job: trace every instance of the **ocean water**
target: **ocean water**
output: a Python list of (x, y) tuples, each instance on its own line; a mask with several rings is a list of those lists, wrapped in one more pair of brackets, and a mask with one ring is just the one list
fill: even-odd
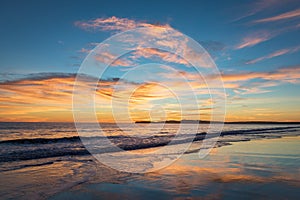
[[(145, 174), (136, 174), (121, 172), (110, 168), (98, 162), (86, 149), (77, 133), (75, 126), (71, 123), (0, 123), (0, 193), (1, 199), (82, 199), (87, 196), (91, 199), (112, 198), (184, 198), (188, 197), (195, 198), (200, 197), (215, 198), (262, 198), (266, 197), (284, 199), (285, 196), (296, 199), (299, 195), (299, 145), (300, 125), (248, 124), (226, 124), (215, 148), (206, 158), (200, 159), (197, 153), (207, 130), (207, 124), (200, 125), (196, 133), (192, 132), (189, 124), (185, 124), (181, 130), (183, 135), (175, 140), (174, 147), (187, 141), (194, 140), (189, 150), (177, 162), (166, 168), (157, 172)], [(179, 124), (166, 124), (163, 128), (159, 125), (146, 129), (143, 124), (138, 128), (128, 128), (124, 131), (114, 124), (101, 124), (104, 135), (113, 143), (123, 149), (131, 151), (143, 151), (158, 148), (166, 144), (172, 140), (177, 132)], [(95, 128), (87, 128), (84, 137), (92, 142), (103, 139), (98, 134), (99, 130)], [(228, 195), (225, 188), (229, 188)], [(219, 196), (215, 195), (219, 190)]]

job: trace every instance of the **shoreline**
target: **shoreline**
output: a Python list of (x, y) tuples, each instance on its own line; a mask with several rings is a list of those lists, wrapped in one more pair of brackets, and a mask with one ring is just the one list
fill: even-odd
[[(260, 189), (260, 193), (265, 194), (264, 190), (268, 191), (267, 185), (282, 187), (282, 191), (294, 189), (287, 195), (290, 197), (298, 196), (296, 192), (299, 185), (298, 175), (293, 176), (295, 162), (292, 166), (287, 162), (279, 162), (278, 159), (285, 159), (294, 160), (298, 154), (292, 150), (300, 143), (299, 136), (286, 136), (279, 138), (264, 138), (257, 140), (235, 142), (231, 145), (224, 146), (217, 148), (203, 159), (199, 159), (197, 153), (185, 154), (178, 160), (169, 166), (158, 171), (145, 174), (128, 174), (125, 179), (118, 181), (113, 178), (104, 180), (96, 179), (82, 183), (73, 187), (60, 192), (50, 197), (51, 200), (56, 200), (68, 198), (84, 199), (87, 195), (92, 198), (115, 194), (119, 198), (126, 196), (130, 196), (141, 195), (147, 199), (152, 199), (151, 193), (161, 193), (162, 197), (171, 198), (180, 196), (188, 197), (192, 195), (200, 196), (206, 194), (206, 191), (214, 191), (219, 188), (216, 192), (224, 191), (224, 186), (228, 186), (230, 192), (225, 194), (232, 198), (237, 196), (241, 198), (248, 195), (248, 192), (244, 193), (236, 194), (234, 188), (240, 187), (244, 190), (251, 191), (251, 185), (256, 184), (261, 185)], [(195, 190), (190, 189), (184, 193), (172, 192), (165, 188), (174, 187), (184, 187), (184, 185), (179, 185), (180, 181), (191, 182), (196, 184), (192, 186), (199, 192), (194, 193)], [(286, 149), (282, 152), (272, 152), (273, 146), (286, 144)], [(286, 169), (286, 172), (278, 171), (280, 168)], [(292, 187), (289, 183), (296, 184), (296, 188)], [(210, 182), (214, 182), (214, 186), (210, 186)], [(285, 172), (285, 177), (280, 174)], [(161, 184), (161, 188), (156, 186)], [(238, 159), (238, 163), (234, 162)], [(290, 166), (293, 170), (289, 170)], [(172, 185), (164, 185), (167, 183)]]

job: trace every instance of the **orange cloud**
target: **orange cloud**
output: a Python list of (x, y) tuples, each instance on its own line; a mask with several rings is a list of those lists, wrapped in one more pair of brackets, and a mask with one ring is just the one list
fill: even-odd
[[(51, 74), (37, 74), (21, 79), (12, 81), (0, 82), (0, 92), (1, 96), (0, 101), (0, 106), (1, 112), (0, 121), (67, 121), (72, 121), (72, 99), (73, 87), (76, 76), (76, 74), (64, 74), (55, 73)], [(87, 90), (92, 88), (95, 80), (90, 77), (83, 78), (81, 82), (79, 83), (80, 87)]]
[[(72, 121), (72, 103), (73, 87), (75, 82), (76, 74), (37, 74), (29, 77), (13, 81), (8, 81), (0, 83), (0, 106), (1, 114), (0, 121)], [(109, 121), (113, 121), (111, 100), (114, 100), (117, 109), (125, 106), (127, 113), (128, 109), (135, 109), (141, 112), (131, 111), (135, 119), (143, 120), (145, 116), (141, 110), (149, 110), (155, 104), (154, 101), (166, 99), (175, 97), (167, 89), (163, 89), (158, 83), (131, 83), (124, 80), (117, 79), (105, 80), (101, 80), (95, 85), (98, 79), (81, 75), (76, 83), (76, 87), (85, 91), (89, 90), (96, 95), (95, 103), (97, 114), (101, 117), (98, 119)], [(166, 108), (166, 116), (177, 120), (180, 115), (169, 102), (160, 105)], [(117, 113), (122, 115), (125, 113)]]
[[(100, 120), (112, 121), (113, 119), (111, 102), (115, 101), (117, 108), (122, 108), (124, 112), (129, 110), (135, 120), (144, 120), (154, 106), (158, 104), (165, 113), (157, 115), (157, 117), (165, 116), (169, 119), (178, 119), (186, 117), (180, 111), (180, 107), (186, 111), (190, 111), (190, 116), (199, 117), (199, 111), (208, 117), (211, 111), (209, 108), (214, 105), (214, 101), (208, 100), (207, 95), (218, 91), (208, 90), (204, 80), (197, 74), (190, 72), (172, 72), (164, 74), (159, 74), (162, 82), (131, 83), (118, 78), (106, 80), (101, 80), (96, 84), (98, 80), (92, 77), (81, 75), (76, 86), (85, 91), (88, 90), (95, 93), (96, 98), (95, 107)], [(72, 121), (72, 100), (73, 88), (76, 74), (36, 74), (25, 78), (12, 81), (0, 82), (0, 108), (1, 112), (0, 121)], [(234, 90), (235, 93), (241, 95), (248, 93), (253, 93), (270, 92), (264, 87), (272, 87), (282, 83), (300, 83), (300, 66), (281, 68), (277, 70), (268, 72), (249, 72), (226, 74), (222, 74), (225, 88)], [(204, 98), (198, 99), (196, 105), (189, 99), (194, 94)], [(251, 102), (242, 98), (233, 102), (249, 104)], [(183, 105), (178, 104), (176, 94), (185, 101)], [(290, 119), (297, 119), (298, 115), (289, 114)], [(274, 117), (277, 113), (270, 112), (268, 117)], [(241, 114), (230, 112), (232, 120), (235, 114), (241, 116)], [(258, 115), (251, 116), (255, 118), (263, 117)], [(277, 115), (278, 119), (285, 117), (281, 115)], [(163, 89), (164, 85), (171, 87)], [(125, 113), (117, 113), (123, 116)], [(211, 76), (206, 78), (215, 78)]]

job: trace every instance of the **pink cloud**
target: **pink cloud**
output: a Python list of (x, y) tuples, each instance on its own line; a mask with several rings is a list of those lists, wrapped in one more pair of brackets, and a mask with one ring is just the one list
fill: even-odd
[(91, 49), (81, 48), (78, 52), (82, 53), (86, 53), (87, 54), (91, 52)]
[(277, 21), (287, 19), (298, 17), (300, 16), (300, 9), (298, 9), (288, 12), (282, 14), (267, 18), (256, 20), (253, 22), (258, 23), (270, 22)]
[(260, 61), (264, 60), (269, 59), (283, 55), (296, 52), (297, 51), (300, 49), (300, 46), (296, 47), (290, 48), (288, 50), (288, 48), (286, 49), (282, 49), (274, 52), (268, 55), (264, 56), (248, 61), (246, 64), (254, 64)]
[(269, 72), (253, 72), (251, 73), (247, 72), (232, 74), (224, 74), (223, 73), (222, 78), (224, 82), (231, 82), (246, 81), (254, 79), (273, 80), (277, 81), (286, 82), (292, 83), (299, 82), (300, 76), (300, 66), (293, 66), (295, 67), (291, 67), (281, 68), (277, 70)]
[(259, 32), (252, 35), (246, 37), (242, 39), (242, 42), (238, 44), (235, 48), (237, 49), (241, 49), (246, 47), (250, 47), (258, 44), (268, 40), (275, 36), (274, 35), (266, 31), (262, 32)]
[(75, 22), (75, 26), (79, 27), (86, 30), (92, 30), (111, 31), (124, 31), (141, 27), (169, 27), (169, 25), (163, 25), (146, 23), (146, 22), (137, 21), (125, 18), (120, 18), (113, 16), (112, 17), (106, 18), (99, 18), (91, 20), (85, 21), (77, 21)]
[(259, 0), (261, 1), (251, 2), (249, 3), (251, 4), (247, 4), (243, 7), (239, 6), (236, 10), (240, 10), (244, 13), (241, 16), (233, 20), (234, 21), (238, 21), (245, 18), (252, 16), (264, 10), (280, 6), (288, 1), (289, 0), (284, 1), (278, 0)]
[(112, 66), (123, 66), (125, 67), (134, 66), (134, 63), (127, 59), (121, 58), (116, 58), (116, 56), (108, 52), (105, 52), (100, 55), (95, 55), (95, 59), (100, 62), (106, 64), (110, 64)]
[(178, 63), (178, 64), (189, 65), (189, 63), (184, 59), (175, 54), (165, 51), (157, 50), (159, 49), (149, 48), (143, 48), (145, 49), (141, 49), (137, 51), (136, 51), (132, 57), (134, 59), (136, 59), (142, 57), (147, 58), (158, 57), (163, 60), (167, 62)]

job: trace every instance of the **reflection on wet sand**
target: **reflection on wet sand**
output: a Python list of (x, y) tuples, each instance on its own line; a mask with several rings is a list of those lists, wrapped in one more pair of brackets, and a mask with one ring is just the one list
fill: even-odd
[[(293, 151), (295, 148), (299, 147), (300, 141), (298, 137), (289, 137), (276, 139), (234, 143), (233, 145), (214, 149), (209, 156), (200, 161), (196, 153), (185, 154), (182, 158), (168, 167), (156, 172), (145, 174), (133, 174), (121, 173), (114, 171), (103, 171), (85, 184), (80, 185), (68, 191), (53, 196), (52, 199), (56, 199), (73, 198), (77, 199), (90, 198), (105, 198), (116, 199), (123, 198), (164, 199), (168, 198), (179, 199), (209, 199), (256, 198), (281, 198), (296, 199), (300, 196), (298, 191), (300, 184), (299, 155)], [(276, 157), (269, 156), (271, 147), (281, 145), (283, 149), (281, 153), (277, 153)], [(249, 149), (249, 145), (256, 148)], [(260, 153), (255, 156), (255, 151)]]

